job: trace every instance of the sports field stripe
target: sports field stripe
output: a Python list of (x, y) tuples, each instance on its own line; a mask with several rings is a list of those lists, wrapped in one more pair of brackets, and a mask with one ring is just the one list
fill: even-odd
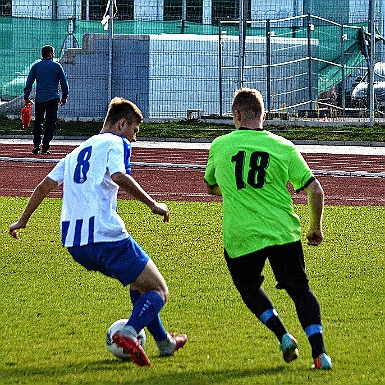
[[(356, 171), (332, 170), (324, 169), (326, 170), (311, 170), (316, 175), (343, 176), (358, 177), (381, 178), (385, 178), (385, 172), (378, 172)], [(171, 168), (196, 169), (200, 169), (204, 170), (206, 166), (201, 164), (169, 163), (140, 162), (139, 162), (131, 162), (131, 166), (146, 167)], [(58, 163), (60, 159), (38, 158), (20, 158), (4, 157), (0, 157), (0, 161), (11, 162), (39, 163)]]

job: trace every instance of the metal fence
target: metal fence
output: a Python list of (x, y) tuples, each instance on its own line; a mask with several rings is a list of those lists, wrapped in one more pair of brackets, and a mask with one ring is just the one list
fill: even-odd
[[(351, 96), (356, 78), (363, 75), (367, 69), (365, 56), (362, 47), (366, 43), (365, 36), (366, 26), (343, 25), (309, 14), (296, 17), (277, 20), (246, 21), (244, 44), (240, 44), (238, 29), (239, 22), (221, 22), (219, 35), (221, 52), (220, 58), (221, 90), (233, 89), (235, 85), (258, 88), (265, 95), (266, 109), (271, 112), (282, 112), (295, 114), (299, 111), (313, 111), (320, 115), (320, 108), (322, 113), (330, 115), (330, 108), (339, 115), (346, 113), (346, 109), (358, 106), (360, 102), (352, 100)], [(228, 110), (227, 97), (221, 97), (224, 111)]]
[[(324, 116), (333, 117), (365, 112), (368, 93), (363, 92), (357, 100), (352, 99), (353, 90), (358, 82), (365, 90), (369, 41), (367, 0), (342, 0), (337, 3), (330, 0), (299, 0), (267, 2), (260, 0), (163, 0), (102, 1), (82, 0), (41, 0), (30, 2), (23, 0), (0, 0), (0, 101), (0, 113), (18, 112), (21, 104), (24, 85), (31, 65), (39, 59), (41, 47), (46, 44), (53, 45), (69, 79), (70, 93), (67, 105), (60, 110), (59, 117), (71, 119), (98, 119), (104, 116), (110, 97), (117, 95), (128, 98), (138, 104), (147, 119), (178, 119), (194, 116), (224, 116), (230, 114), (230, 104), (234, 90), (240, 86), (255, 87), (263, 93), (267, 109), (273, 117), (307, 116), (320, 117)], [(383, 0), (375, 0), (376, 22), (381, 33)], [(380, 98), (376, 107), (381, 107)]]

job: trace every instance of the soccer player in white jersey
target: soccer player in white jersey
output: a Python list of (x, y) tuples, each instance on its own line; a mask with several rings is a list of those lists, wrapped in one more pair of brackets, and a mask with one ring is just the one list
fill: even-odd
[(137, 338), (139, 332), (145, 327), (153, 335), (162, 357), (171, 356), (177, 350), (185, 345), (188, 337), (184, 334), (176, 336), (166, 332), (159, 315), (169, 295), (168, 288), (163, 277), (152, 260), (127, 232), (123, 221), (116, 212), (117, 194), (119, 188), (148, 206), (153, 213), (162, 216), (165, 223), (169, 220), (169, 211), (166, 204), (157, 202), (146, 193), (130, 174), (131, 142), (136, 142), (136, 135), (143, 120), (142, 113), (136, 105), (126, 99), (115, 97), (111, 102), (100, 134), (93, 136), (61, 160), (36, 188), (32, 194), (19, 220), (10, 226), (10, 235), (18, 239), (17, 229), (25, 228), (30, 217), (50, 191), (63, 184), (63, 200), (61, 216), (61, 232), (62, 242), (74, 259), (88, 270), (99, 271), (107, 276), (118, 279), (124, 286), (130, 285), (130, 294), (133, 305), (133, 309), (126, 326), (112, 336), (114, 342), (128, 351), (133, 362), (141, 366), (150, 366), (150, 361)]

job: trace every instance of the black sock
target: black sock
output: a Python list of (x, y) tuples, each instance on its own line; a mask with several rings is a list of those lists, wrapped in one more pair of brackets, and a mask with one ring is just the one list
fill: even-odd
[(320, 333), (316, 333), (318, 334), (314, 334), (308, 338), (310, 344), (312, 348), (312, 355), (313, 359), (316, 359), (320, 354), (325, 353), (326, 353), (324, 344), (323, 335)]

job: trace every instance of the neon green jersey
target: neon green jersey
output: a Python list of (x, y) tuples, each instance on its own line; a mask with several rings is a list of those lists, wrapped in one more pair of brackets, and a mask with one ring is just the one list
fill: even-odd
[(232, 133), (216, 138), (211, 145), (208, 161), (205, 173), (205, 181), (211, 186), (218, 185), (222, 191), (223, 203), (223, 236), (224, 246), (231, 258), (235, 258), (274, 245), (279, 245), (299, 241), (301, 231), (299, 218), (294, 211), (292, 199), (287, 187), (289, 181), (296, 191), (303, 189), (314, 179), (313, 175), (301, 154), (290, 141), (264, 130), (253, 130), (240, 128)]

